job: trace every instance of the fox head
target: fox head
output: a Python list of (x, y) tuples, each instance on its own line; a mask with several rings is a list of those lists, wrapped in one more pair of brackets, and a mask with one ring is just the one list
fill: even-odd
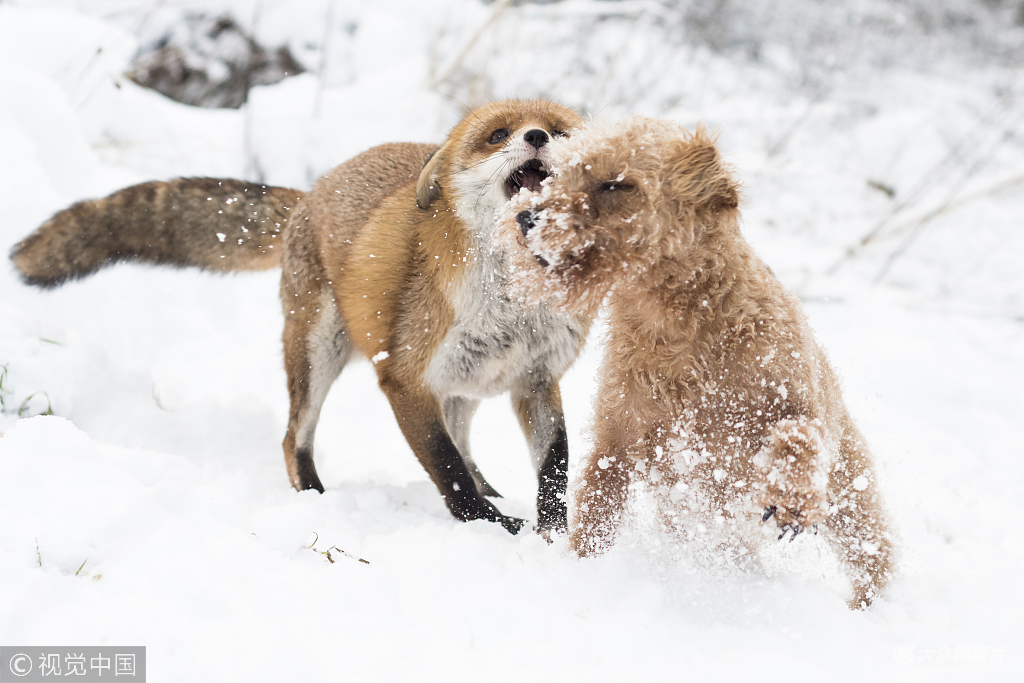
[(549, 175), (549, 142), (567, 136), (567, 131), (579, 122), (579, 116), (566, 107), (545, 100), (523, 101), (509, 100), (487, 104), (471, 112), (453, 129), (444, 145), (426, 163), (419, 177), (416, 188), (416, 201), (418, 208), (426, 210), (443, 195), (453, 201), (455, 210), (466, 217), (469, 223), (479, 225), (493, 223), (496, 211), (523, 188), (535, 192)]

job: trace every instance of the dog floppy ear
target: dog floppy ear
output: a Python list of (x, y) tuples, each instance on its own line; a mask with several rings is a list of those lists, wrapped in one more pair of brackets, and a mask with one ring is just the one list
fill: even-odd
[(664, 178), (670, 186), (672, 196), (680, 205), (680, 211), (707, 211), (716, 212), (738, 208), (739, 202), (738, 187), (723, 163), (712, 138), (708, 136), (704, 127), (699, 124), (693, 135), (673, 142), (668, 153), (664, 171)]
[(441, 195), (441, 188), (438, 181), (438, 177), (446, 156), (450, 142), (448, 142), (432, 154), (421, 171), (416, 186), (416, 204), (421, 209), (425, 210)]

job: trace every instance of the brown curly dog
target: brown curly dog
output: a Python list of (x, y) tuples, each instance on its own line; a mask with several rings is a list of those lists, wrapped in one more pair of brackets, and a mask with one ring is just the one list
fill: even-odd
[(737, 185), (701, 126), (692, 134), (674, 123), (635, 116), (623, 122), (590, 125), (551, 145), (553, 176), (544, 182), (542, 192), (517, 196), (509, 203), (499, 231), (503, 240), (518, 242), (513, 287), (524, 299), (548, 302), (567, 310), (592, 313), (605, 301), (610, 328), (595, 406), (594, 445), (575, 488), (570, 544), (581, 556), (602, 552), (613, 542), (633, 483), (657, 484), (666, 495), (659, 498), (663, 520), (681, 519), (677, 511), (696, 513), (737, 535), (751, 534), (755, 543), (766, 537), (762, 523), (773, 517), (783, 536), (820, 528), (847, 569), (853, 586), (851, 608), (866, 607), (886, 583), (894, 551), (870, 453), (844, 405), (837, 380), (795, 296), (786, 290), (740, 234)]

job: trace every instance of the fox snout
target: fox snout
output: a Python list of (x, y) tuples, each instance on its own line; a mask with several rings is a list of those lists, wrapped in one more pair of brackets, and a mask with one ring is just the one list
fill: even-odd
[(523, 139), (537, 150), (546, 145), (550, 138), (547, 132), (541, 129), (531, 129), (525, 133)]

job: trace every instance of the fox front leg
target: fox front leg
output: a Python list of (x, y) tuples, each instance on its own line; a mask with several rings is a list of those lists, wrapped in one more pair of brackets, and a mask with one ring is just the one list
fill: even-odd
[(537, 472), (538, 482), (537, 509), (538, 518), (537, 532), (550, 540), (551, 534), (564, 533), (567, 529), (566, 491), (568, 478), (568, 442), (558, 383), (553, 381), (519, 382), (512, 390), (513, 407), (528, 442)]

